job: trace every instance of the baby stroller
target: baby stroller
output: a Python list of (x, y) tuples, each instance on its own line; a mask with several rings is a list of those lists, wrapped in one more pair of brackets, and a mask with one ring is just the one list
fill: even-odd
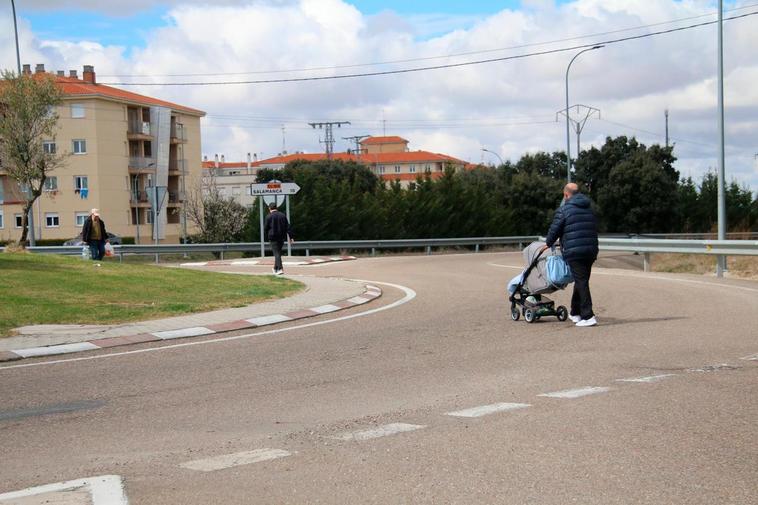
[(563, 289), (573, 281), (570, 271), (560, 252), (554, 249), (540, 250), (545, 246), (545, 242), (534, 242), (525, 248), (523, 253), (526, 269), (518, 276), (511, 280), (508, 286), (509, 298), (511, 305), (511, 317), (513, 321), (518, 321), (522, 313), (526, 322), (531, 323), (538, 320), (544, 316), (556, 316), (559, 321), (565, 321), (568, 317), (568, 309), (564, 306), (555, 307), (555, 302), (543, 295)]

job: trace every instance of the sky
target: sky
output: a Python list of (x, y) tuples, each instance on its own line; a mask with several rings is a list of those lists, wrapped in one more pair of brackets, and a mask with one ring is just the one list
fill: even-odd
[[(337, 151), (349, 147), (341, 138), (356, 135), (400, 135), (410, 141), (410, 148), (449, 154), (471, 162), (497, 162), (487, 149), (514, 161), (526, 152), (566, 150), (565, 122), (557, 121), (556, 112), (565, 108), (565, 67), (582, 46), (715, 20), (715, 0), (507, 0), (503, 1), (297, 0), (133, 0), (124, 3), (95, 0), (17, 0), (22, 63), (44, 63), (49, 70), (80, 69), (86, 64), (94, 65), (100, 82), (142, 83), (124, 88), (207, 111), (202, 123), (202, 148), (204, 155), (224, 154), (227, 160), (243, 160), (248, 152), (267, 157), (286, 151), (322, 151), (319, 134), (306, 125), (311, 121), (351, 121), (335, 133)], [(570, 70), (570, 102), (599, 109), (582, 130), (581, 147), (601, 146), (607, 136), (632, 135), (645, 144), (664, 143), (664, 111), (669, 109), (669, 130), (680, 174), (698, 179), (717, 164), (716, 75), (716, 26), (712, 25), (611, 44), (576, 58)], [(753, 54), (758, 42), (758, 15), (724, 22), (727, 178), (758, 191), (758, 61)], [(0, 68), (16, 68), (10, 7), (5, 1), (0, 11), (0, 45)], [(165, 83), (239, 81), (325, 77), (401, 70), (398, 74), (327, 80), (202, 86), (170, 86)], [(725, 2), (725, 17), (758, 12), (758, 0)], [(461, 66), (413, 72), (409, 69), (453, 64)], [(576, 137), (571, 133), (572, 153), (576, 151)]]

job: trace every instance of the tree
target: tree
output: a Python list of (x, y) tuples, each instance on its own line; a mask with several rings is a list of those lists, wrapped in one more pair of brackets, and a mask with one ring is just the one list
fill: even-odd
[(246, 225), (246, 209), (232, 198), (228, 198), (221, 194), (215, 182), (215, 178), (211, 176), (204, 179), (202, 183), (194, 185), (188, 192), (186, 204), (187, 218), (196, 225), (199, 232), (191, 238), (196, 242), (207, 243), (219, 243), (234, 242), (239, 240)]
[(53, 77), (46, 74), (22, 75), (17, 76), (11, 72), (4, 71), (0, 83), (0, 160), (3, 169), (9, 178), (17, 183), (23, 197), (22, 232), (19, 242), (20, 247), (25, 246), (29, 229), (28, 217), (30, 209), (43, 192), (44, 186), (50, 172), (63, 165), (66, 155), (47, 148), (45, 143), (54, 141), (57, 128), (58, 115), (54, 107), (62, 102), (62, 94), (56, 85)]

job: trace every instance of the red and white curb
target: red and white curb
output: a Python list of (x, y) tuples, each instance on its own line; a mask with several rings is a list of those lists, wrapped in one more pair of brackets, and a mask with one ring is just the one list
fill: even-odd
[[(244, 259), (240, 260), (227, 260), (217, 261), (181, 263), (180, 266), (190, 267), (215, 266), (270, 266), (274, 264), (271, 259)], [(283, 266), (307, 266), (333, 262), (348, 261), (358, 259), (354, 256), (332, 256), (328, 257), (311, 257), (301, 260), (283, 260)]]
[(7, 351), (0, 351), (0, 362), (17, 360), (27, 358), (47, 356), (95, 350), (132, 344), (150, 342), (209, 335), (231, 331), (256, 328), (286, 322), (317, 316), (362, 305), (382, 296), (382, 290), (377, 286), (366, 284), (364, 294), (330, 304), (290, 312), (282, 314), (276, 314), (215, 324), (127, 336), (104, 338), (81, 342), (29, 348)]

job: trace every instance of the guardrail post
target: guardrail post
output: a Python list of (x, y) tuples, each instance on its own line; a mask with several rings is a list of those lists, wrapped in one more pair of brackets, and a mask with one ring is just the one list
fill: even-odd
[(306, 248), (306, 257), (309, 257), (310, 256), (310, 252), (308, 248)]
[(371, 250), (371, 255), (372, 257), (376, 255), (376, 248), (372, 247)]
[(476, 244), (475, 247), (475, 253), (478, 253), (479, 251), (479, 244)]
[(223, 262), (224, 258), (224, 252), (222, 249), (220, 252), (220, 258)]
[(427, 255), (431, 255), (431, 246), (426, 246), (426, 253)]
[(643, 268), (644, 272), (649, 272), (650, 270), (650, 253), (644, 253), (643, 256)]
[(122, 263), (123, 263), (123, 253), (121, 252), (119, 252), (119, 262)]
[(157, 252), (155, 255), (155, 263), (158, 264), (159, 262), (159, 255)]
[(719, 279), (723, 277), (724, 273), (728, 271), (727, 262), (727, 257), (724, 255), (716, 255), (717, 262), (716, 275)]
[(518, 247), (519, 245), (519, 250), (522, 250), (523, 248), (523, 243), (521, 242), (519, 242)]

